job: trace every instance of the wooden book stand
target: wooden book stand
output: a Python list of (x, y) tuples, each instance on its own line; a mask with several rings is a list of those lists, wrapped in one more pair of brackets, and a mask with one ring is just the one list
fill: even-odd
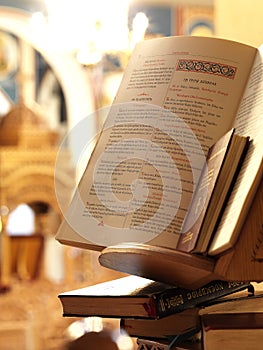
[(219, 256), (211, 258), (164, 248), (150, 246), (145, 244), (122, 244), (105, 248), (101, 253), (99, 257), (100, 264), (105, 267), (119, 271), (148, 278), (155, 280), (177, 285), (187, 288), (197, 288), (213, 280), (218, 279), (232, 281), (242, 281), (259, 282), (263, 281), (263, 179), (258, 188), (242, 229), (237, 240), (234, 247)]

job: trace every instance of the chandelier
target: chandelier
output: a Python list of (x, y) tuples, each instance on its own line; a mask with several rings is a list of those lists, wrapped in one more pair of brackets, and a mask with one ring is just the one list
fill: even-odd
[(130, 53), (137, 41), (143, 40), (148, 24), (148, 18), (142, 13), (138, 13), (133, 20), (133, 25), (131, 29), (128, 28), (128, 22), (129, 0), (98, 0), (94, 1), (80, 0), (46, 0), (46, 14), (38, 12), (33, 14), (31, 22), (32, 30), (42, 41), (45, 40), (47, 48), (62, 52), (71, 52), (75, 54), (78, 61), (84, 65), (95, 64), (100, 61), (105, 53), (114, 52), (123, 52)]

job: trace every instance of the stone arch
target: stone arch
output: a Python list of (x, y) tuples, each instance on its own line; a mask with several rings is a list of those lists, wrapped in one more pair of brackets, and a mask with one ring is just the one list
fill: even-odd
[[(5, 7), (0, 7), (0, 29), (8, 32), (24, 40), (28, 43), (43, 56), (54, 72), (61, 86), (65, 96), (68, 118), (68, 130), (70, 130), (79, 122), (83, 119), (93, 114), (95, 106), (92, 89), (84, 71), (80, 64), (79, 65), (71, 54), (57, 52), (53, 49), (49, 48), (44, 36), (40, 38), (35, 36), (30, 23), (31, 18), (31, 14), (22, 10)], [(87, 139), (90, 140), (96, 135), (96, 122), (95, 118), (89, 118), (88, 126), (86, 131)], [(73, 145), (78, 141), (73, 133), (70, 139), (71, 145)], [(73, 156), (74, 158), (74, 148), (72, 147)]]

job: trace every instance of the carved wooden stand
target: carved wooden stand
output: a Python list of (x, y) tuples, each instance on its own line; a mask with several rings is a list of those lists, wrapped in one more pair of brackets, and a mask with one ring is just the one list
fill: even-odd
[[(171, 346), (168, 341), (166, 343), (165, 341), (161, 342), (152, 340), (140, 339), (137, 340), (138, 346), (137, 350), (171, 350)], [(172, 349), (174, 350), (201, 350), (201, 345), (197, 343), (192, 343), (194, 344), (189, 343), (189, 344), (174, 346), (176, 347), (172, 346)]]
[(108, 268), (127, 273), (182, 286), (188, 288), (197, 288), (212, 280), (221, 279), (232, 281), (248, 281), (259, 282), (263, 281), (263, 179), (254, 198), (245, 222), (234, 247), (223, 254), (219, 256), (211, 258), (181, 252), (170, 249), (149, 246), (144, 244), (122, 244), (106, 248), (102, 252), (99, 258), (100, 264)]

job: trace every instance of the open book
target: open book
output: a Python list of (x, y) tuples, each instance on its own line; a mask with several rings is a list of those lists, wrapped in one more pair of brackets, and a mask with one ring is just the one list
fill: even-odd
[(262, 134), (263, 78), (263, 53), (259, 49), (243, 44), (222, 39), (199, 37), (168, 37), (145, 41), (138, 44), (132, 54), (113, 104), (111, 107), (102, 131), (75, 193), (72, 202), (56, 236), (61, 243), (100, 251), (105, 247), (127, 242), (146, 243), (153, 246), (176, 249), (182, 225), (187, 213), (210, 147), (231, 128), (235, 128), (237, 134), (250, 137), (253, 141), (241, 168), (209, 251), (209, 255), (216, 255), (234, 245), (262, 176), (262, 160), (263, 138)]

